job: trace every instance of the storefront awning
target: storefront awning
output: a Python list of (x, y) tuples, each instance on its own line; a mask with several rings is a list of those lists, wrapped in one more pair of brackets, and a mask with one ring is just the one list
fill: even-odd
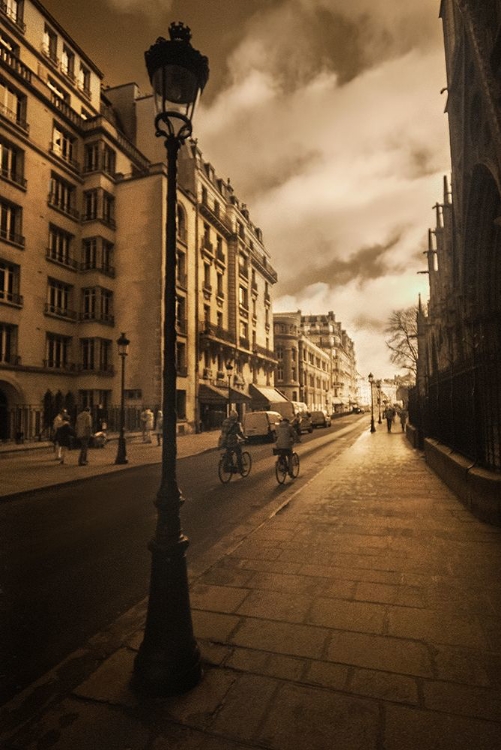
[[(223, 406), (228, 404), (228, 389), (219, 388), (215, 386), (202, 383), (199, 385), (198, 396), (200, 403), (212, 405), (218, 405)], [(250, 396), (237, 389), (232, 388), (230, 389), (231, 401), (232, 404), (241, 403), (247, 403), (251, 400)]]
[(336, 405), (342, 405), (345, 403), (339, 398), (333, 398), (332, 401), (333, 404)]
[(199, 384), (198, 395), (200, 403), (223, 406), (228, 403), (228, 392), (211, 385), (203, 384)]
[(251, 397), (239, 390), (231, 388), (231, 403), (247, 403), (251, 401)]
[(274, 403), (286, 402), (288, 401), (276, 388), (256, 386), (254, 384), (250, 384), (249, 389), (252, 397), (257, 401), (265, 401), (271, 404)]

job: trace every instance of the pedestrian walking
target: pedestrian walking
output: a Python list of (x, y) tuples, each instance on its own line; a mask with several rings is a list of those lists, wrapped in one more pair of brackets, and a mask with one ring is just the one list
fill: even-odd
[(387, 423), (387, 431), (390, 432), (392, 427), (393, 421), (396, 415), (395, 410), (391, 405), (388, 405), (385, 410), (384, 413), (384, 418), (386, 419)]
[(80, 465), (87, 465), (88, 461), (88, 449), (92, 433), (92, 418), (90, 412), (90, 407), (87, 406), (78, 414), (76, 422), (76, 436), (80, 442), (80, 453), (78, 463)]
[(158, 410), (156, 420), (155, 432), (157, 439), (157, 444), (159, 447), (162, 443), (163, 425), (163, 412), (160, 410)]
[(76, 436), (75, 430), (71, 427), (70, 422), (69, 415), (65, 414), (62, 418), (62, 423), (58, 428), (55, 435), (55, 444), (57, 444), (60, 455), (59, 460), (59, 464), (64, 464), (67, 452), (73, 448), (73, 441)]
[(68, 417), (69, 422), (69, 415), (65, 409), (61, 409), (54, 419), (52, 425), (55, 456), (55, 460), (61, 460), (61, 449), (60, 445), (57, 440), (57, 434), (58, 430), (63, 424), (65, 417)]
[(405, 432), (406, 425), (408, 416), (408, 413), (404, 406), (402, 409), (400, 409), (399, 415), (401, 426), (402, 431)]
[(142, 435), (143, 443), (152, 443), (151, 435), (154, 425), (154, 415), (152, 411), (147, 407), (141, 412), (140, 419), (142, 427)]

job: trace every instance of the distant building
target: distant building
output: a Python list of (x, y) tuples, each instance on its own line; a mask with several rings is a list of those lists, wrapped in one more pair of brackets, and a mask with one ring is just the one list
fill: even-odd
[(330, 413), (347, 410), (356, 403), (356, 365), (353, 343), (331, 312), (326, 315), (302, 315), (300, 311), (290, 313), (274, 313), (275, 354), (278, 361), (275, 380), (276, 387), (289, 399), (306, 403), (310, 410), (324, 410)]
[[(152, 96), (142, 97), (134, 83), (102, 90), (103, 73), (37, 0), (10, 0), (0, 6), (0, 157), (0, 440), (12, 439), (20, 431), (27, 437), (47, 433), (56, 411), (65, 405), (73, 414), (79, 406), (91, 406), (95, 420), (103, 419), (114, 428), (120, 399), (120, 381), (116, 340), (124, 331), (130, 340), (125, 379), (126, 427), (133, 427), (141, 406), (162, 407), (162, 296), (166, 235), (166, 158), (163, 142), (154, 136)], [(243, 410), (250, 401), (250, 384), (272, 384), (275, 365), (271, 310), (272, 288), (277, 278), (259, 228), (252, 223), (247, 206), (237, 198), (228, 180), (220, 180), (194, 140), (182, 147), (179, 162), (177, 261), (177, 411), (180, 433), (220, 424), (230, 401)]]

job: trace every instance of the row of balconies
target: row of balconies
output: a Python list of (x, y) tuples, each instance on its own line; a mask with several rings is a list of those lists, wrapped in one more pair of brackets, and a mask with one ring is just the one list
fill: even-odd
[(100, 311), (87, 311), (79, 313), (66, 307), (59, 307), (46, 302), (44, 311), (46, 315), (61, 318), (73, 322), (79, 321), (82, 322), (95, 322), (104, 323), (108, 325), (114, 325), (114, 315)]

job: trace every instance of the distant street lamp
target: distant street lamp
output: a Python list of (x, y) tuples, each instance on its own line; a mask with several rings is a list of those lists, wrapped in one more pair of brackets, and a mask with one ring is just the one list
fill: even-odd
[(378, 392), (378, 424), (382, 424), (381, 411), (381, 380), (377, 380), (376, 383), (377, 388)]
[(374, 407), (373, 390), (374, 378), (371, 372), (368, 377), (368, 380), (370, 384), (371, 406), (371, 416), (370, 433), (374, 433), (376, 430), (374, 422)]
[(125, 333), (121, 333), (121, 337), (117, 339), (118, 353), (121, 359), (121, 390), (120, 413), (120, 426), (116, 459), (115, 460), (115, 464), (127, 464), (128, 462), (126, 452), (126, 443), (124, 433), (125, 411), (125, 361), (128, 354), (128, 349), (130, 342), (126, 337)]
[(202, 675), (200, 652), (193, 633), (186, 561), (187, 538), (181, 531), (180, 510), (183, 500), (176, 479), (177, 429), (176, 404), (176, 244), (177, 158), (180, 147), (192, 132), (192, 118), (196, 102), (208, 79), (209, 73), (208, 60), (192, 47), (190, 29), (181, 23), (172, 23), (169, 28), (170, 41), (160, 38), (145, 54), (146, 64), (154, 95), (156, 111), (155, 123), (156, 135), (164, 137), (167, 156), (167, 211), (166, 260), (164, 273), (163, 374), (163, 394), (164, 416), (162, 432), (162, 474), (155, 504), (158, 512), (155, 536), (150, 545), (152, 561), (149, 601), (144, 637), (134, 664), (133, 686), (139, 691), (158, 696), (177, 695), (188, 691), (198, 683)]
[(227, 416), (229, 416), (231, 409), (231, 376), (234, 368), (231, 360), (228, 360), (225, 364), (227, 374), (228, 390), (228, 399)]

